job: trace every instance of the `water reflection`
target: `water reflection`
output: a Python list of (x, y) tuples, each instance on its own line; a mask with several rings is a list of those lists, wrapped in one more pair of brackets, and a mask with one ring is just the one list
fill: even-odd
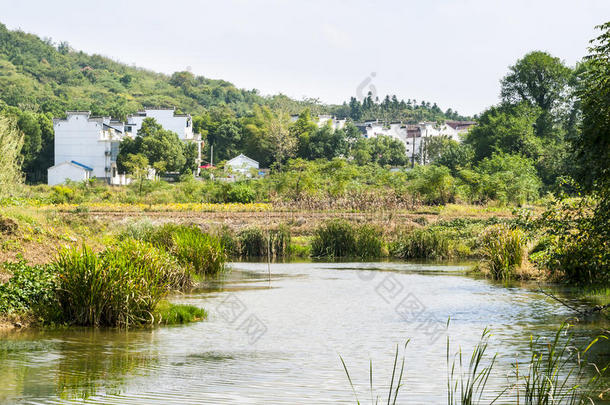
[[(529, 335), (552, 336), (559, 325), (573, 313), (538, 291), (535, 285), (516, 284), (508, 287), (464, 276), (465, 265), (458, 263), (314, 263), (272, 264), (269, 278), (267, 263), (236, 263), (232, 272), (217, 280), (209, 280), (191, 294), (175, 297), (176, 301), (205, 307), (210, 313), (210, 320), (191, 325), (128, 331), (87, 329), (54, 331), (24, 331), (0, 335), (0, 403), (191, 403), (267, 403), (270, 398), (276, 403), (353, 403), (353, 398), (338, 358), (340, 353), (350, 365), (356, 385), (366, 391), (368, 383), (368, 363), (371, 358), (381, 368), (375, 383), (380, 391), (389, 378), (395, 344), (412, 339), (406, 354), (406, 387), (401, 403), (444, 403), (446, 380), (445, 337), (434, 341), (419, 325), (419, 320), (397, 310), (398, 303), (408, 296), (416, 297), (424, 316), (444, 323), (451, 317), (450, 333), (452, 342), (470, 352), (485, 326), (492, 327), (491, 353), (498, 352), (498, 371), (489, 381), (497, 389), (506, 385), (512, 362), (528, 353)], [(236, 322), (222, 316), (222, 306), (228, 297), (236, 297), (245, 309)], [(266, 332), (253, 344), (243, 321), (253, 315), (265, 324)], [(607, 323), (577, 325), (575, 332), (580, 341), (585, 342)], [(597, 349), (596, 356), (609, 356), (607, 345)]]

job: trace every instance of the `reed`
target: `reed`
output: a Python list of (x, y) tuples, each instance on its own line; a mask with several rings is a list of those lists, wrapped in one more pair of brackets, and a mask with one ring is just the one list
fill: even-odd
[(483, 259), (483, 263), (490, 273), (493, 279), (500, 280), (507, 280), (513, 278), (515, 271), (523, 262), (525, 253), (525, 236), (520, 229), (513, 229), (504, 224), (498, 224), (489, 227), (485, 230), (479, 239), (480, 248)]
[(198, 275), (214, 275), (224, 271), (227, 258), (226, 251), (218, 238), (202, 232), (199, 228), (193, 227), (181, 227), (173, 231), (172, 237), (173, 245), (170, 251), (178, 260), (182, 265), (186, 266)]
[(390, 245), (390, 254), (395, 257), (405, 259), (439, 259), (447, 258), (451, 257), (450, 239), (440, 231), (429, 229), (416, 229), (414, 230), (401, 233)]
[[(398, 368), (399, 362), (399, 345), (396, 346), (391, 379), (389, 386), (387, 400), (385, 403), (395, 405), (400, 391), (404, 384), (402, 384), (405, 366), (405, 353), (409, 340), (407, 340), (404, 345), (400, 362), (400, 369)], [(369, 386), (371, 405), (378, 404), (380, 399), (379, 395), (376, 395), (373, 386), (373, 363), (371, 359), (369, 362)], [(346, 364), (343, 357), (339, 356), (354, 396), (358, 405), (360, 405), (357, 392), (354, 385)]]
[(86, 246), (80, 248), (69, 248), (61, 251), (55, 265), (58, 272), (58, 281), (57, 298), (60, 309), (59, 321), (72, 324), (90, 326), (120, 326), (124, 327), (151, 322), (153, 318), (152, 314), (159, 301), (167, 295), (171, 288), (186, 285), (188, 278), (172, 256), (144, 242), (131, 240), (126, 240), (106, 250), (98, 255)]

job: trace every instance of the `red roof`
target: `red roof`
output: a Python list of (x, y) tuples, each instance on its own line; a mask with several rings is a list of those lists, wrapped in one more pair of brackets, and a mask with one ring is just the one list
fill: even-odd
[(209, 164), (207, 164), (205, 165), (200, 166), (200, 168), (205, 169), (212, 169), (216, 167)]

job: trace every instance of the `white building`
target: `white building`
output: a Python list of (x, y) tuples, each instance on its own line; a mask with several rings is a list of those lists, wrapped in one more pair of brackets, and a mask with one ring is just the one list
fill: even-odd
[(118, 154), (120, 141), (124, 138), (123, 124), (108, 117), (91, 117), (89, 111), (67, 111), (67, 119), (54, 119), (54, 160), (55, 166), (48, 169), (49, 175), (49, 184), (65, 174), (75, 175), (61, 179), (60, 183), (68, 179), (78, 181), (83, 180), (82, 170), (75, 169), (72, 165), (77, 164), (91, 169), (87, 178), (94, 178), (104, 179), (112, 184), (118, 184), (118, 174), (116, 168), (116, 158)]
[(382, 123), (376, 120), (366, 122), (358, 126), (366, 138), (372, 138), (381, 135), (388, 136), (400, 140), (405, 144), (406, 154), (411, 159), (417, 159), (417, 156), (421, 154), (423, 145), (426, 139), (439, 136), (444, 136), (458, 142), (462, 141), (460, 136), (476, 123), (468, 121), (450, 121), (440, 124), (429, 122), (425, 122), (413, 125), (408, 125), (397, 122), (388, 124)]
[[(198, 151), (198, 167), (201, 160), (201, 135), (193, 133), (191, 116), (186, 114), (175, 114), (174, 109), (147, 109), (128, 117), (127, 124), (114, 120), (109, 117), (91, 117), (89, 111), (66, 111), (66, 119), (54, 119), (55, 145), (54, 166), (48, 169), (49, 177), (48, 184), (57, 184), (63, 182), (67, 179), (77, 181), (84, 180), (82, 170), (75, 169), (72, 164), (79, 164), (91, 169), (87, 178), (103, 179), (110, 184), (123, 185), (129, 182), (125, 175), (118, 173), (116, 163), (120, 142), (127, 136), (134, 138), (141, 127), (143, 120), (150, 117), (155, 119), (164, 129), (177, 133), (180, 139), (185, 142), (196, 142)], [(64, 163), (72, 163), (69, 167)]]
[[(335, 130), (344, 128), (348, 120), (345, 118), (340, 119), (334, 116), (330, 115), (320, 115), (318, 116), (311, 116), (311, 120), (320, 128), (326, 125), (330, 122), (331, 127)], [(300, 115), (291, 115), (291, 122), (297, 121)]]
[(201, 135), (193, 133), (192, 117), (188, 114), (175, 114), (175, 108), (159, 108), (155, 109), (151, 108), (147, 108), (143, 110), (128, 116), (125, 125), (125, 132), (134, 138), (143, 124), (141, 123), (147, 118), (152, 118), (165, 129), (176, 133), (183, 142), (196, 142), (198, 149), (198, 155), (197, 166), (199, 166), (201, 161)]
[(242, 176), (248, 177), (252, 177), (252, 171), (259, 169), (259, 163), (243, 154), (241, 154), (236, 157), (227, 161), (225, 164), (225, 170), (229, 170)]
[(86, 181), (90, 179), (93, 169), (76, 161), (67, 161), (56, 165), (48, 169), (48, 184), (52, 185), (63, 184), (66, 180), (79, 181)]

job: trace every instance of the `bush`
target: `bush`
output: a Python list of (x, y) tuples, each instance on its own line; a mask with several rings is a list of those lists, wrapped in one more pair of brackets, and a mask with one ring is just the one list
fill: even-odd
[(227, 258), (225, 250), (218, 238), (202, 232), (199, 228), (193, 227), (180, 227), (175, 230), (172, 235), (173, 245), (171, 251), (176, 257), (180, 263), (192, 269), (196, 275), (212, 275), (220, 273), (224, 270), (225, 264)]
[(357, 254), (357, 235), (356, 230), (353, 225), (343, 220), (332, 220), (316, 229), (311, 244), (311, 253), (313, 257), (325, 257), (336, 258), (354, 256)]
[(573, 283), (588, 284), (606, 284), (610, 282), (610, 197), (596, 196), (591, 196), (586, 198), (557, 201), (551, 204), (543, 214), (539, 222), (547, 241), (546, 249), (540, 254), (542, 265), (558, 276)]
[(483, 262), (489, 270), (492, 277), (497, 280), (504, 280), (512, 278), (515, 269), (521, 265), (524, 258), (524, 253), (525, 237), (523, 233), (520, 229), (512, 229), (503, 223), (489, 227), (484, 231), (479, 240), (481, 252), (483, 256)]
[(131, 240), (126, 240), (96, 255), (89, 247), (64, 249), (55, 263), (58, 273), (59, 287), (57, 291), (57, 297), (60, 307), (60, 321), (85, 326), (127, 326), (152, 322), (152, 314), (160, 300), (165, 297), (171, 288), (185, 283), (186, 276), (182, 274), (176, 260), (166, 253), (144, 242)]
[(404, 259), (411, 259), (415, 258), (422, 259), (441, 259), (451, 257), (451, 252), (449, 239), (446, 235), (439, 231), (430, 229), (416, 229), (410, 232), (401, 233), (395, 241), (390, 244), (390, 253), (392, 256)]
[(226, 195), (226, 202), (231, 203), (251, 203), (255, 201), (256, 197), (256, 193), (251, 187), (246, 184), (242, 183), (238, 183), (229, 188)]

